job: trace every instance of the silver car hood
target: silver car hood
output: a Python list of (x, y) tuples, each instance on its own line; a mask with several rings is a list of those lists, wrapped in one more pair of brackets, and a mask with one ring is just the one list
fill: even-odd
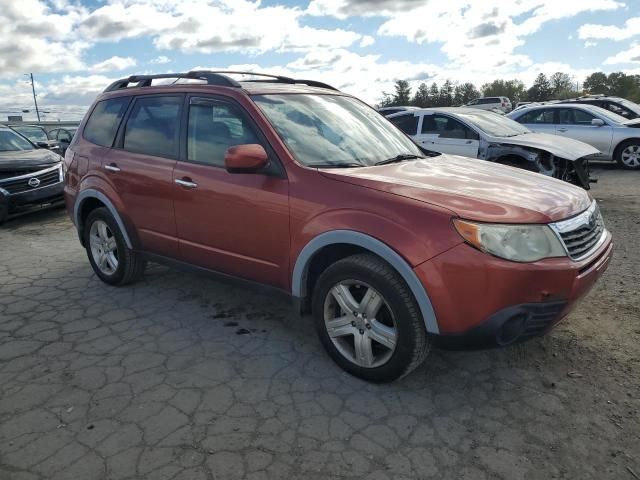
[(583, 142), (562, 136), (542, 133), (536, 133), (534, 132), (510, 137), (497, 137), (487, 136), (487, 140), (491, 143), (497, 143), (507, 145), (514, 145), (537, 148), (547, 151), (558, 157), (573, 161), (586, 156), (600, 153), (596, 148)]

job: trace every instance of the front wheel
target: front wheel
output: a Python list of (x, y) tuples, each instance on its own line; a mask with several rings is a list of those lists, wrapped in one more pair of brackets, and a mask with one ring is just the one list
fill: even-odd
[(109, 211), (105, 208), (97, 208), (90, 213), (84, 224), (84, 243), (91, 266), (98, 277), (104, 282), (111, 285), (123, 285), (133, 282), (142, 276), (147, 262), (139, 253), (127, 248), (123, 235), (117, 223)]
[(390, 265), (372, 254), (358, 254), (341, 260), (327, 268), (318, 279), (313, 295), (312, 306), (315, 326), (321, 341), (334, 361), (346, 371), (358, 377), (375, 382), (387, 382), (395, 380), (407, 374), (422, 363), (428, 352), (431, 343), (425, 329), (424, 323), (413, 295), (402, 278)]
[(631, 140), (625, 142), (618, 147), (616, 154), (616, 160), (622, 168), (636, 170), (640, 169), (640, 140)]

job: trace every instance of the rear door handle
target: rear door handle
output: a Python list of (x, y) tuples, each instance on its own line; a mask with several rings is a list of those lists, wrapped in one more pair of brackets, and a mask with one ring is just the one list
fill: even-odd
[(113, 172), (119, 172), (122, 170), (114, 163), (112, 163), (104, 166), (105, 170)]
[(198, 187), (198, 184), (194, 182), (189, 178), (187, 177), (182, 178), (184, 179), (174, 179), (175, 183), (185, 188), (189, 189), (193, 189)]

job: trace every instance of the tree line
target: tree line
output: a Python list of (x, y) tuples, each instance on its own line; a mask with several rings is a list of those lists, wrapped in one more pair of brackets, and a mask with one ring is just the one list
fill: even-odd
[(560, 71), (548, 76), (541, 72), (529, 88), (521, 80), (505, 80), (499, 79), (483, 85), (479, 89), (471, 82), (457, 83), (447, 80), (440, 86), (435, 81), (429, 86), (426, 82), (420, 83), (414, 94), (408, 80), (396, 80), (394, 93), (383, 93), (383, 98), (378, 107), (404, 105), (423, 107), (461, 106), (478, 97), (504, 96), (509, 98), (513, 104), (520, 101), (538, 101), (559, 100), (576, 97), (587, 94), (602, 94), (623, 97), (635, 102), (640, 102), (640, 75), (628, 75), (622, 72), (609, 73), (595, 72), (587, 77), (580, 88), (571, 76)]

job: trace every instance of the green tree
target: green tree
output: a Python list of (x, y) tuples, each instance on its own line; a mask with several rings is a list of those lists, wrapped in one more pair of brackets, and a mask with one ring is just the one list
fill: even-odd
[(464, 83), (456, 86), (454, 98), (454, 105), (463, 105), (468, 103), (472, 100), (479, 97), (480, 93), (473, 84), (469, 82)]
[(565, 73), (561, 72), (555, 72), (549, 79), (549, 81), (553, 90), (553, 95), (558, 96), (564, 92), (573, 91), (573, 80), (571, 76)]
[(430, 100), (429, 89), (427, 85), (423, 81), (419, 86), (413, 98), (412, 104), (422, 108), (430, 106)]
[(553, 93), (553, 88), (547, 77), (541, 72), (536, 78), (532, 86), (528, 91), (528, 99), (532, 101), (544, 101), (549, 100)]
[(607, 79), (609, 88), (609, 94), (625, 98), (629, 98), (635, 95), (639, 87), (636, 76), (628, 75), (622, 72), (615, 72), (608, 75)]
[(526, 87), (522, 81), (518, 80), (506, 80), (499, 79), (481, 86), (482, 95), (486, 97), (489, 96), (504, 96), (509, 98), (514, 103), (523, 99), (526, 95)]
[(393, 96), (393, 105), (410, 105), (411, 101), (411, 88), (407, 80), (397, 80), (395, 83), (395, 92)]
[(440, 89), (439, 96), (440, 99), (439, 102), (441, 106), (449, 106), (453, 105), (454, 89), (453, 83), (447, 79)]
[(602, 72), (594, 72), (585, 79), (583, 86), (584, 91), (591, 94), (609, 94), (609, 84), (608, 80), (607, 75)]
[(441, 106), (440, 103), (440, 99), (439, 94), (440, 90), (436, 82), (433, 82), (429, 90), (430, 104), (429, 106), (436, 107)]

